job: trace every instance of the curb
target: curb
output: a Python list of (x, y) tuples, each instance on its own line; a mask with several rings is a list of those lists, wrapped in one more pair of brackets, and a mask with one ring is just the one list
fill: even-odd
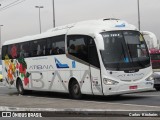
[(115, 110), (111, 109), (90, 109), (72, 108), (68, 109), (68, 108), (61, 109), (47, 108), (24, 108), (14, 107), (0, 106), (0, 111), (2, 112), (7, 111), (17, 113), (41, 113), (43, 116), (48, 117), (158, 117), (160, 115), (160, 111), (152, 111), (142, 110), (144, 111), (131, 110), (131, 111), (119, 109)]

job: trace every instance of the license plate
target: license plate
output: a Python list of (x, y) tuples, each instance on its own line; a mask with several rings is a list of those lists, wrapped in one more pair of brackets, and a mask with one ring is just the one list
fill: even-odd
[(138, 88), (136, 84), (135, 86), (129, 86), (129, 89), (134, 90), (132, 89), (137, 89)]

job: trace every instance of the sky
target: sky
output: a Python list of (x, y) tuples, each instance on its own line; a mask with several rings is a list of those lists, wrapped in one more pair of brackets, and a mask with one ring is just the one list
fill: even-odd
[[(53, 28), (53, 15), (52, 0), (0, 0), (0, 25), (5, 25), (1, 28), (1, 32), (2, 43), (7, 40), (18, 38), (25, 36), (31, 36), (29, 35), (39, 34), (39, 14), (38, 9), (34, 6), (45, 6), (41, 10), (41, 17), (42, 33), (49, 29)], [(55, 0), (55, 14), (56, 26), (60, 26), (63, 25), (77, 22), (87, 20), (106, 18), (118, 18), (126, 21), (138, 27), (138, 19), (137, 0)], [(156, 34), (157, 37), (160, 41), (160, 0), (139, 0), (140, 2), (141, 27), (141, 31), (150, 31)], [(21, 2), (21, 3), (8, 8), (7, 7), (4, 11), (4, 7), (16, 1)]]

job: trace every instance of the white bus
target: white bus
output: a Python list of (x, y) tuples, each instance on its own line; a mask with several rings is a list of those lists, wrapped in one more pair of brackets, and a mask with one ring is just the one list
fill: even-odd
[(149, 53), (144, 39), (140, 32), (132, 25), (122, 20), (116, 19), (102, 19), (98, 20), (91, 20), (54, 28), (44, 33), (37, 35), (25, 37), (8, 41), (3, 44), (2, 52), (3, 66), (3, 72), (4, 80), (9, 87), (15, 86), (20, 94), (24, 94), (27, 90), (46, 91), (50, 91), (68, 93), (75, 99), (81, 98), (82, 94), (99, 95), (117, 95), (127, 93), (137, 92), (149, 90), (153, 88), (153, 79)]

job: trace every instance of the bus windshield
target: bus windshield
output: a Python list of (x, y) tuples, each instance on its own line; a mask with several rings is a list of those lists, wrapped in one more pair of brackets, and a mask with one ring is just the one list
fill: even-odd
[(104, 65), (105, 65), (106, 69), (111, 70), (126, 70), (139, 69), (144, 68), (150, 66), (150, 59), (146, 44), (144, 39), (142, 35), (137, 31), (113, 31), (109, 32), (105, 32), (101, 33), (102, 35), (103, 36), (105, 49), (100, 51), (102, 52), (101, 53)]

